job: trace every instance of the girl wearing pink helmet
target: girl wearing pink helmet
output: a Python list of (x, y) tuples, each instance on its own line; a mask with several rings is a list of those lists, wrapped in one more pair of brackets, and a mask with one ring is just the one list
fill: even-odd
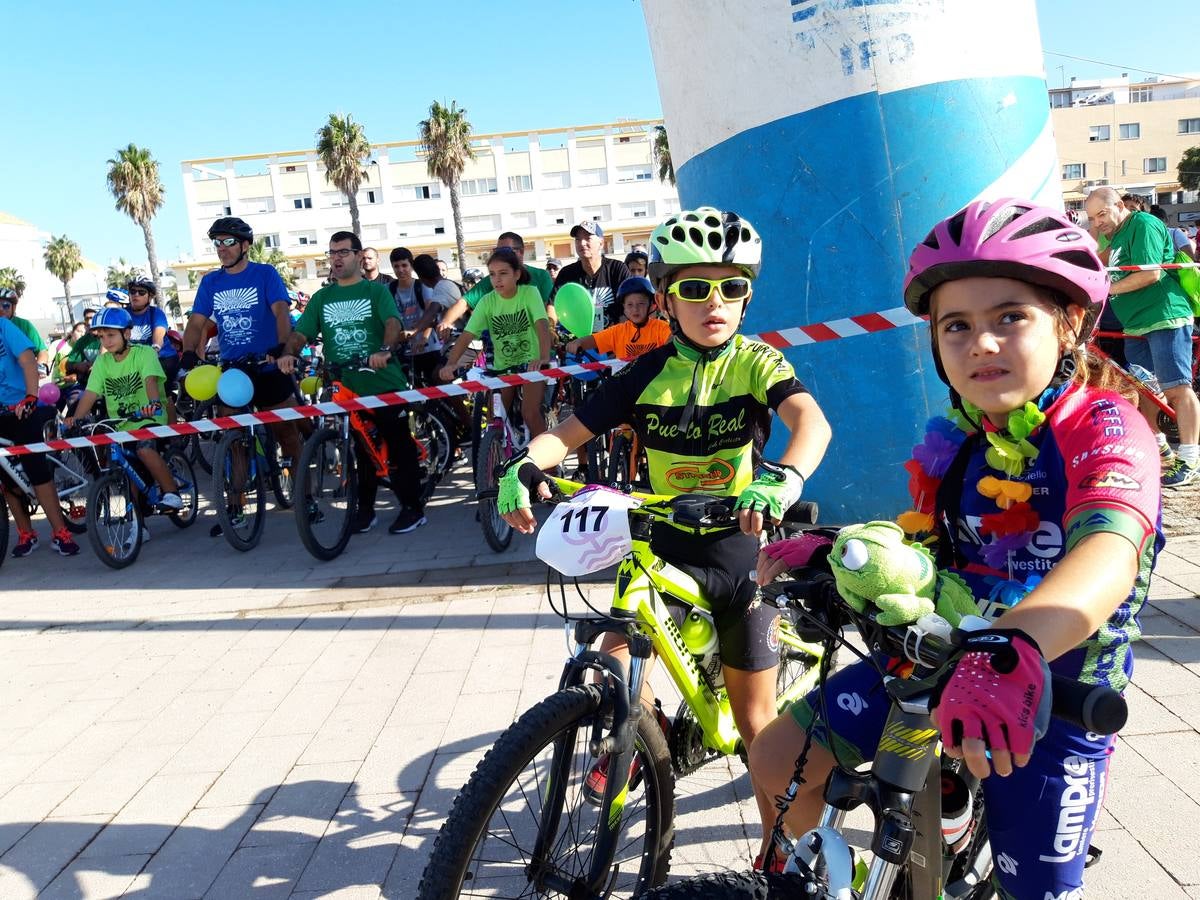
[[(907, 309), (929, 317), (933, 359), (954, 406), (948, 418), (933, 419), (906, 468), (915, 506), (897, 520), (910, 538), (934, 544), (939, 567), (957, 570), (971, 589), (981, 616), (991, 621), (977, 652), (966, 652), (943, 687), (935, 714), (947, 754), (961, 758), (982, 781), (997, 893), (1002, 897), (1077, 897), (1104, 791), (1113, 740), (1047, 716), (1048, 671), (1123, 691), (1132, 673), (1131, 649), (1156, 556), (1162, 545), (1158, 452), (1150, 429), (1131, 403), (1113, 389), (1110, 373), (1090, 357), (1085, 345), (1107, 297), (1108, 281), (1092, 238), (1061, 213), (1018, 199), (973, 203), (936, 226), (912, 254), (904, 288)], [(814, 735), (802, 787), (786, 821), (795, 835), (815, 826), (834, 747), (843, 763), (867, 759), (878, 745), (888, 706), (877, 669), (862, 661), (831, 677), (822, 714), (815, 693), (767, 726), (750, 749), (754, 777), (769, 794), (783, 793), (808, 730)], [(765, 547), (758, 570), (761, 585), (797, 564), (796, 544), (786, 541)], [(1019, 662), (1009, 673), (996, 670), (987, 651), (999, 643), (1013, 647)], [(828, 575), (816, 575), (814, 591), (835, 590)]]

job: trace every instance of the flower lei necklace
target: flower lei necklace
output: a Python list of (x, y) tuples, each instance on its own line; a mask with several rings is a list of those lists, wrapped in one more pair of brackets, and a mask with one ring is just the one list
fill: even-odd
[[(978, 493), (995, 500), (1000, 512), (982, 516), (980, 533), (992, 538), (981, 550), (985, 562), (991, 569), (1006, 570), (1012, 579), (1012, 553), (1027, 545), (1040, 526), (1039, 516), (1029, 502), (1032, 495), (1032, 485), (1011, 479), (1021, 475), (1038, 456), (1038, 449), (1027, 439), (1047, 420), (1044, 411), (1064, 390), (1065, 386), (1046, 390), (1040, 397), (1009, 413), (1005, 429), (983, 429), (988, 445), (984, 461), (1002, 476), (986, 475), (977, 482)], [(929, 544), (935, 537), (934, 511), (938, 487), (967, 436), (976, 433), (984, 419), (982, 411), (964, 400), (963, 411), (954, 409), (945, 417), (936, 417), (929, 420), (923, 442), (913, 448), (913, 458), (903, 466), (910, 476), (908, 487), (913, 500), (913, 508), (897, 517), (897, 522), (912, 539)]]

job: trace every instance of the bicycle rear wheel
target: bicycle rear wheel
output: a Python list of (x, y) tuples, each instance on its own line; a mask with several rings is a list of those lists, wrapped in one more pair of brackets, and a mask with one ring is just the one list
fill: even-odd
[(779, 661), (777, 676), (777, 700), (780, 711), (807, 694), (817, 682), (821, 660), (821, 648), (801, 642), (795, 632), (792, 616), (797, 615), (784, 612), (778, 621)]
[(255, 439), (251, 430), (235, 429), (224, 433), (217, 446), (213, 459), (214, 502), (224, 538), (232, 547), (243, 552), (253, 549), (260, 541), (265, 525), (266, 500), (263, 467), (255, 451)]
[(451, 433), (438, 415), (427, 410), (413, 410), (409, 417), (410, 431), (419, 448), (420, 464), (423, 470), (421, 497), (423, 503), (428, 502), (435, 488), (448, 470), (452, 458)]
[[(588, 747), (597, 718), (607, 713), (601, 692), (595, 685), (565, 689), (529, 709), (502, 736), (479, 764), (457, 798), (438, 835), (418, 890), (419, 900), (448, 900), (464, 896), (512, 897), (559, 896), (543, 883), (549, 874), (568, 879), (587, 875), (602, 815), (617, 814), (621, 820), (609, 897), (631, 897), (665, 879), (673, 844), (674, 784), (665, 739), (653, 716), (640, 716), (635, 741), (635, 774), (630, 781), (623, 808), (604, 811), (587, 803), (583, 787), (595, 760)], [(529, 863), (541, 828), (549, 831), (548, 850), (536, 866)]]
[(357, 506), (357, 485), (353, 448), (336, 429), (326, 428), (316, 432), (305, 442), (297, 470), (297, 499), (294, 510), (298, 533), (304, 546), (312, 556), (322, 561), (332, 560), (342, 553), (348, 543)]
[(811, 896), (806, 889), (810, 882), (807, 877), (796, 874), (767, 874), (759, 872), (723, 873), (691, 877), (664, 887), (656, 888), (639, 896), (645, 900), (791, 900)]
[(91, 483), (87, 501), (87, 530), (89, 541), (98, 558), (113, 569), (121, 569), (133, 563), (139, 554), (143, 538), (143, 525), (138, 503), (128, 478), (122, 471), (106, 472)]
[(178, 528), (186, 528), (194, 524), (198, 515), (199, 490), (194, 467), (185, 453), (179, 450), (173, 450), (166, 454), (165, 461), (177, 485), (177, 491), (183, 502), (182, 508), (168, 514), (168, 519)]
[(261, 439), (265, 457), (270, 460), (268, 464), (269, 480), (278, 509), (291, 509), (293, 502), (295, 460), (291, 460), (288, 466), (284, 466), (285, 459), (280, 445), (274, 434), (264, 428)]
[(511, 543), (514, 529), (503, 519), (498, 510), (497, 498), (494, 493), (498, 484), (494, 469), (506, 460), (504, 444), (504, 431), (500, 429), (489, 429), (481, 442), (477, 484), (481, 493), (490, 492), (490, 496), (483, 496), (478, 500), (480, 522), (486, 542), (494, 552), (503, 552)]

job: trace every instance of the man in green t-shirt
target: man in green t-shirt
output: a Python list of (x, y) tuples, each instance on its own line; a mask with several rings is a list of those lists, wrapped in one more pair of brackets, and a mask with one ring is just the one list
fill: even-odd
[(0, 288), (0, 317), (9, 319), (29, 340), (33, 348), (40, 375), (48, 375), (48, 348), (41, 336), (31, 322), (16, 315), (17, 305), (21, 295), (11, 288)]
[[(320, 338), (326, 362), (343, 369), (335, 375), (348, 390), (362, 396), (405, 390), (408, 382), (393, 355), (404, 330), (388, 286), (362, 278), (359, 262), (362, 247), (360, 239), (353, 232), (341, 231), (331, 235), (328, 253), (334, 282), (313, 294), (277, 362), (281, 373), (294, 373), (299, 350)], [(389, 460), (389, 482), (400, 506), (399, 514), (388, 530), (390, 534), (408, 533), (425, 524), (421, 494), (418, 449), (411, 436), (406, 410), (400, 406), (390, 406), (360, 414), (374, 418), (379, 437), (386, 443)], [(375, 507), (379, 478), (371, 455), (355, 440), (359, 505), (352, 528), (355, 533), (368, 532), (376, 522)]]
[[(1173, 459), (1165, 437), (1157, 427), (1157, 408), (1142, 397), (1141, 410), (1155, 432), (1164, 461), (1163, 487), (1179, 487), (1200, 482), (1200, 404), (1193, 390), (1191, 369), (1193, 317), (1190, 303), (1174, 273), (1160, 270), (1113, 273), (1109, 300), (1126, 333), (1135, 336), (1125, 342), (1126, 360), (1153, 373), (1177, 416), (1180, 439), (1178, 458)], [(1093, 191), (1086, 200), (1086, 211), (1100, 233), (1109, 239), (1109, 266), (1160, 265), (1174, 261), (1175, 249), (1164, 223), (1150, 214), (1126, 208), (1116, 190), (1104, 186)]]

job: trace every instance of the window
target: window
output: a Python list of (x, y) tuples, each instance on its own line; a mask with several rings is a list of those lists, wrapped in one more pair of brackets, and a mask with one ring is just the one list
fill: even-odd
[(424, 220), (401, 222), (397, 224), (394, 236), (398, 238), (410, 237), (444, 233), (444, 223), (442, 219)]
[(563, 189), (571, 187), (570, 173), (567, 171), (559, 171), (557, 172), (545, 172), (542, 176), (544, 189)]
[(460, 194), (464, 196), (471, 196), (497, 192), (497, 182), (495, 178), (482, 178), (478, 179), (464, 179), (460, 181), (459, 186)]
[(598, 222), (607, 222), (611, 220), (611, 207), (605, 203), (604, 205), (586, 206), (582, 208), (582, 218)]
[(1086, 176), (1086, 164), (1080, 163), (1073, 163), (1062, 165), (1062, 180), (1068, 181), (1084, 179)]
[(573, 220), (573, 210), (569, 208), (553, 209), (546, 211), (546, 217), (549, 222), (558, 225), (564, 225)]
[(1085, 200), (1069, 200), (1065, 202), (1065, 208), (1068, 210), (1083, 210), (1085, 206)]
[(1106, 160), (1102, 165), (1102, 178), (1107, 179), (1109, 176), (1108, 167), (1108, 163)]
[(532, 191), (532, 183), (530, 175), (514, 175), (508, 177), (508, 190), (512, 192)]
[(652, 174), (650, 166), (646, 165), (640, 166), (623, 166), (617, 168), (617, 179), (618, 183), (627, 183), (639, 181), (648, 181), (652, 179)]
[(223, 212), (225, 216), (232, 216), (232, 211), (230, 206), (227, 205), (223, 207)]
[(494, 215), (467, 216), (463, 218), (463, 227), (465, 232), (475, 233), (486, 232), (494, 232), (499, 230), (500, 226), (500, 215)]
[(1189, 118), (1185, 119), (1180, 119), (1178, 123), (1180, 134), (1200, 134), (1200, 118)]
[(294, 209), (312, 209), (312, 201), (311, 197), (297, 197), (293, 199)]
[(259, 236), (261, 239), (265, 248), (269, 249), (281, 247), (280, 246), (279, 234), (266, 234)]
[(1130, 90), (1129, 97), (1130, 103), (1151, 102), (1152, 98), (1152, 89), (1149, 87), (1142, 87), (1140, 88), (1134, 88)]
[(366, 204), (376, 204), (380, 202), (380, 192), (375, 189), (366, 190)]
[(282, 173), (295, 173), (299, 171), (302, 167), (298, 165), (286, 165), (282, 167)]
[(1131, 140), (1140, 139), (1140, 123), (1123, 123), (1119, 125), (1119, 140)]
[(438, 183), (428, 183), (401, 187), (402, 191), (411, 188), (412, 192), (411, 199), (420, 200), (436, 199), (440, 197), (440, 189), (441, 185)]
[(655, 205), (653, 201), (636, 201), (634, 202), (622, 203), (618, 205), (618, 219), (635, 218), (653, 218)]
[(1144, 159), (1144, 173), (1148, 174), (1157, 173), (1166, 173), (1166, 157), (1153, 157)]
[(365, 241), (381, 241), (387, 239), (387, 227), (383, 224), (376, 224), (372, 225), (363, 225), (361, 238)]
[(591, 169), (579, 169), (576, 181), (576, 186), (582, 187), (603, 185), (607, 183), (607, 171), (603, 168), (593, 168)]
[(1122, 160), (1121, 165), (1121, 175), (1126, 177), (1127, 173), (1127, 161)]
[(316, 245), (317, 241), (317, 236), (315, 231), (307, 231), (303, 232), (293, 232), (290, 236), (293, 243), (303, 246), (309, 246)]
[(1110, 125), (1089, 126), (1089, 142), (1106, 142), (1110, 140)]
[(535, 211), (520, 211), (510, 213), (509, 218), (512, 228), (517, 229), (528, 229), (536, 227), (537, 223), (537, 217)]
[(1061, 91), (1050, 91), (1050, 104), (1051, 108), (1066, 108), (1071, 106), (1071, 95), (1069, 90)]

